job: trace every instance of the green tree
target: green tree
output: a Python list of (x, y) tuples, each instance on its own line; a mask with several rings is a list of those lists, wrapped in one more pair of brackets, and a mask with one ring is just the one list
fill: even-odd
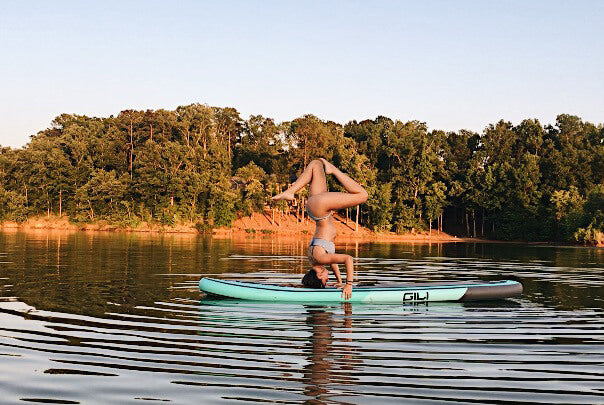
[(427, 218), (429, 223), (429, 229), (431, 234), (432, 228), (432, 222), (436, 219), (440, 217), (446, 204), (446, 185), (439, 181), (431, 184), (429, 188), (425, 199), (426, 213)]
[(233, 166), (236, 170), (252, 162), (260, 167), (267, 173), (283, 174), (285, 170), (279, 163), (285, 159), (282, 159), (285, 135), (285, 130), (282, 125), (277, 125), (273, 119), (264, 117), (260, 115), (254, 115), (244, 122), (240, 144), (236, 146), (234, 157)]
[(262, 212), (266, 203), (266, 199), (265, 188), (263, 183), (266, 179), (266, 174), (263, 169), (251, 162), (249, 164), (238, 169), (235, 175), (235, 177), (242, 186), (241, 205), (244, 215), (251, 215), (252, 212)]
[(286, 140), (292, 157), (301, 169), (307, 166), (312, 159), (319, 157), (323, 157), (330, 160), (332, 157), (329, 153), (330, 147), (335, 144), (334, 135), (329, 124), (312, 115), (306, 115), (292, 121), (286, 134)]
[[(117, 173), (113, 171), (108, 172), (102, 169), (96, 169), (92, 174), (88, 182), (77, 189), (76, 200), (81, 213), (86, 215), (91, 222), (97, 219), (112, 219), (112, 214), (124, 207), (121, 202), (125, 195), (127, 190), (128, 176), (124, 175), (118, 178)], [(80, 215), (80, 219), (84, 219), (84, 215)]]
[(22, 222), (27, 219), (27, 212), (25, 196), (15, 191), (6, 190), (0, 183), (0, 221), (8, 220), (13, 221)]

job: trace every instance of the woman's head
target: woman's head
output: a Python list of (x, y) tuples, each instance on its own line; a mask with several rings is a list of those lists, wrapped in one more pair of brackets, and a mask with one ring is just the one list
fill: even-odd
[(317, 289), (324, 288), (327, 283), (328, 277), (329, 275), (327, 270), (322, 266), (313, 266), (313, 268), (306, 273), (302, 279), (302, 283), (304, 287)]

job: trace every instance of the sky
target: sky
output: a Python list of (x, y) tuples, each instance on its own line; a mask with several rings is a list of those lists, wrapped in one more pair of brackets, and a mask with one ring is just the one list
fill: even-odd
[(526, 118), (538, 118), (543, 124), (554, 123), (558, 113), (575, 114), (592, 123), (604, 123), (604, 1), (528, 1), (524, 0), (436, 1), (330, 1), (228, 1), (134, 1), (18, 1), (0, 0), (0, 146), (23, 147), (35, 133), (50, 126), (54, 117), (66, 113), (103, 117), (128, 109), (170, 109), (197, 102), (215, 106), (236, 108), (244, 119), (257, 113), (283, 122), (307, 114), (342, 123), (384, 115), (393, 119), (425, 121), (430, 129), (482, 131), (487, 124), (503, 119), (517, 123)]

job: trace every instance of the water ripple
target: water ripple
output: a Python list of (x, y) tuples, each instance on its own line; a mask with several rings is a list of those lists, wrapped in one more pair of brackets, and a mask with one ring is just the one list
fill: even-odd
[[(525, 283), (525, 294), (517, 299), (481, 304), (381, 305), (359, 304), (328, 305), (276, 304), (202, 298), (196, 286), (200, 276), (213, 274), (223, 278), (286, 283), (298, 281), (301, 274), (301, 256), (289, 254), (269, 256), (256, 246), (241, 251), (231, 246), (215, 252), (212, 246), (160, 244), (153, 249), (165, 251), (152, 262), (130, 263), (142, 259), (149, 243), (114, 247), (111, 255), (95, 258), (91, 267), (80, 267), (78, 244), (63, 242), (66, 252), (60, 268), (46, 262), (46, 244), (22, 242), (37, 266), (21, 268), (13, 264), (0, 264), (0, 302), (0, 390), (8, 403), (135, 403), (146, 402), (200, 403), (223, 402), (320, 403), (584, 403), (603, 403), (604, 337), (602, 294), (602, 262), (590, 256), (564, 265), (541, 257), (547, 249), (518, 261), (513, 257), (461, 257), (459, 250), (414, 255), (403, 245), (399, 257), (389, 257), (369, 256), (370, 250), (357, 263), (362, 281), (394, 282), (515, 278)], [(171, 260), (179, 261), (176, 246), (190, 259), (200, 249), (203, 253), (198, 272), (191, 266), (171, 271)], [(14, 263), (23, 263), (18, 253), (0, 243), (0, 247)], [(112, 240), (100, 240), (99, 245), (107, 249)], [(107, 259), (111, 265), (98, 270)]]

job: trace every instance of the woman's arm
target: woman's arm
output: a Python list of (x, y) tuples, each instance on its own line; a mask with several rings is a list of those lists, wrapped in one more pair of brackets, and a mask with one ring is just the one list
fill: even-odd
[(354, 280), (354, 272), (353, 257), (345, 254), (328, 254), (322, 249), (315, 248), (313, 251), (313, 256), (316, 263), (321, 265), (344, 264), (346, 268), (346, 284), (342, 290), (342, 295), (346, 300), (350, 299), (352, 290), (352, 284)]
[(331, 263), (333, 264), (330, 264), (331, 269), (333, 272), (336, 278), (336, 281), (339, 287), (342, 283), (342, 280), (339, 268), (339, 265), (335, 263)]

